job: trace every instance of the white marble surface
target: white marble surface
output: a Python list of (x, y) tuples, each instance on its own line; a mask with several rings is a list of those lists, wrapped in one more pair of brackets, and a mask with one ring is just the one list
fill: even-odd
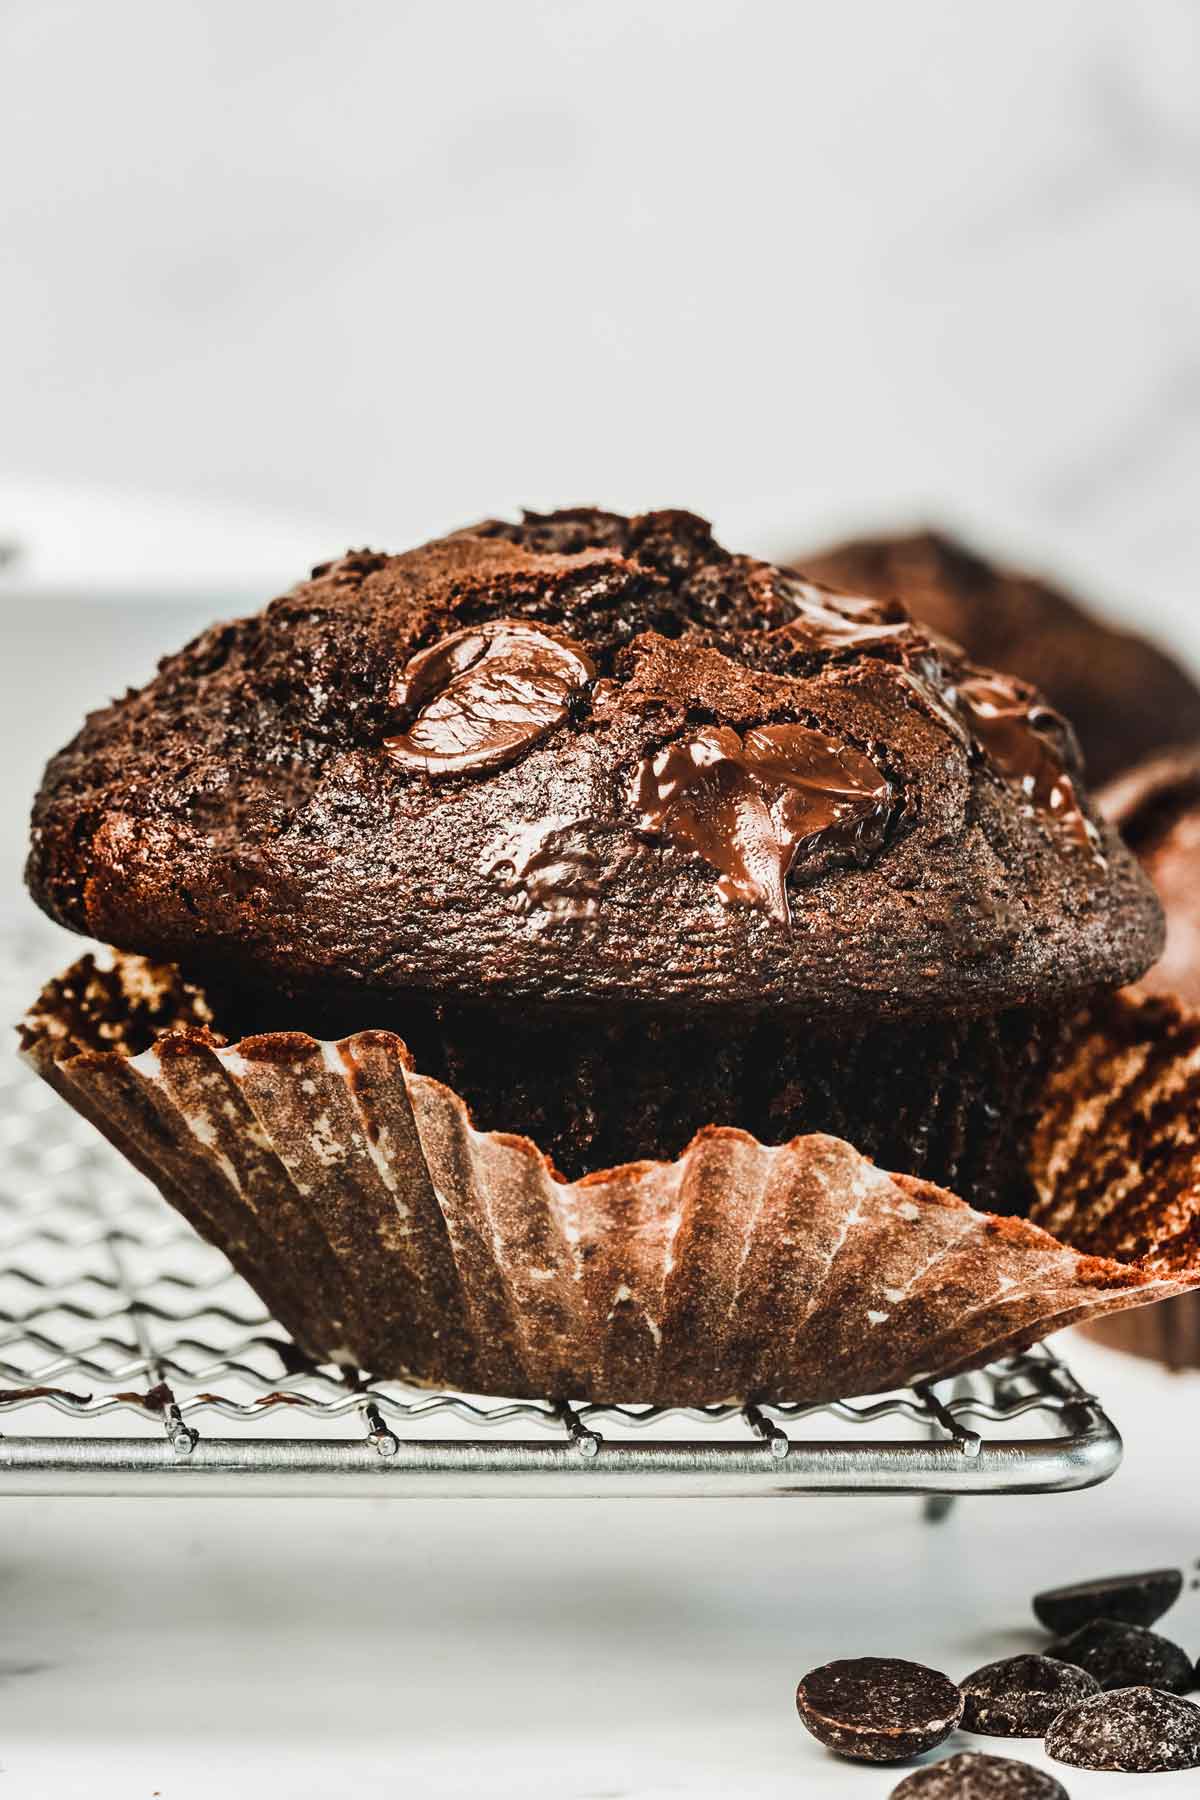
[[(806, 1736), (793, 1711), (793, 1685), (806, 1668), (837, 1654), (915, 1655), (960, 1676), (983, 1661), (1045, 1642), (1027, 1609), (1034, 1588), (1082, 1575), (1175, 1560), (1190, 1568), (1200, 1553), (1200, 1447), (1193, 1429), (1200, 1379), (1174, 1380), (1084, 1343), (1070, 1349), (1077, 1370), (1103, 1392), (1127, 1437), (1126, 1467), (1107, 1485), (1084, 1495), (964, 1502), (944, 1525), (926, 1526), (914, 1501), (478, 1502), (5, 1502), (0, 1547), (0, 1794), (52, 1800), (327, 1800), (330, 1795), (569, 1800), (668, 1800), (668, 1796), (883, 1800), (897, 1775), (831, 1759)], [(1075, 1800), (1196, 1793), (1200, 1775), (1117, 1779), (1059, 1770)], [(1193, 1652), (1200, 1650), (1200, 1596), (1188, 1591), (1166, 1623)], [(1039, 1758), (1039, 1747), (963, 1738), (959, 1744)]]

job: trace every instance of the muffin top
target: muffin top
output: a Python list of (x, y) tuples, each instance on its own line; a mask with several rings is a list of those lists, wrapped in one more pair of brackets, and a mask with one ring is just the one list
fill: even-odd
[(1158, 748), (1200, 738), (1200, 689), (1179, 664), (1148, 640), (1103, 622), (1062, 591), (1028, 575), (993, 566), (958, 541), (935, 531), (910, 535), (866, 537), (795, 559), (797, 566), (816, 579), (873, 596), (899, 595), (916, 618), (961, 645), (974, 660), (1034, 682), (1072, 722), (1080, 742), (1089, 779), (1098, 785)]
[(351, 552), (251, 618), (214, 627), (161, 665), (151, 682), (96, 713), (49, 766), (35, 805), (28, 878), (37, 901), (64, 925), (207, 976), (268, 985), (293, 998), (416, 993), (462, 999), (787, 1009), (811, 1017), (869, 1020), (1049, 1004), (1136, 976), (1159, 952), (1160, 910), (1135, 861), (1083, 794), (1072, 731), (1027, 685), (977, 669), (893, 603), (841, 594), (717, 545), (705, 521), (682, 511), (627, 517), (585, 509), (480, 524), (401, 556)]

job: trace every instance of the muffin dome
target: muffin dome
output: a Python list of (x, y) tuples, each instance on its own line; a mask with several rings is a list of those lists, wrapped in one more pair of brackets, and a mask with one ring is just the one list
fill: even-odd
[(1030, 687), (973, 668), (955, 648), (913, 624), (897, 603), (849, 597), (718, 546), (702, 519), (675, 511), (632, 517), (581, 510), (478, 525), (399, 557), (353, 552), (249, 619), (216, 627), (161, 664), (151, 683), (96, 713), (49, 766), (35, 806), (29, 881), (37, 901), (60, 922), (123, 948), (296, 995), (425, 994), (433, 998), (785, 1009), (819, 1018), (906, 1018), (1047, 1004), (1136, 977), (1159, 953), (1161, 915), (1136, 862), (1082, 794), (1073, 735)]
[(1071, 720), (1081, 744), (1090, 781), (1099, 785), (1154, 750), (1200, 738), (1200, 688), (1170, 655), (1146, 639), (1100, 620), (1067, 594), (1034, 577), (993, 566), (960, 542), (941, 533), (929, 531), (909, 535), (860, 538), (795, 560), (813, 578), (873, 596), (900, 595), (917, 620), (959, 643), (974, 660), (1034, 681)]

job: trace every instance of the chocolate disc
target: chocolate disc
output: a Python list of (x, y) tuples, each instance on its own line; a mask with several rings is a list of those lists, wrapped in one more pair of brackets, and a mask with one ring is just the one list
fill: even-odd
[(410, 659), (393, 691), (393, 703), (413, 716), (407, 730), (384, 740), (384, 749), (394, 762), (435, 775), (485, 770), (511, 762), (566, 719), (572, 696), (596, 676), (595, 664), (577, 644), (522, 621), (498, 619), (450, 634)]
[(794, 607), (794, 617), (773, 632), (774, 641), (794, 643), (798, 650), (831, 651), (867, 647), (877, 648), (900, 639), (921, 640), (922, 634), (917, 630), (903, 607), (897, 601), (882, 601), (835, 591), (787, 571), (778, 571), (774, 578), (774, 591)]
[(1062, 1709), (1099, 1691), (1097, 1679), (1082, 1668), (1041, 1655), (1018, 1655), (983, 1666), (959, 1683), (965, 1697), (963, 1729), (980, 1734), (1010, 1737), (1041, 1737)]
[(953, 1755), (932, 1766), (918, 1770), (907, 1776), (892, 1790), (889, 1800), (1070, 1800), (1066, 1789), (1053, 1777), (1025, 1762), (971, 1752)]
[(957, 684), (957, 704), (976, 740), (1001, 774), (1018, 786), (1034, 806), (1061, 824), (1067, 835), (1097, 856), (1100, 841), (1097, 829), (1082, 808), (1075, 785), (1057, 743), (1068, 731), (1064, 721), (1033, 692), (1003, 675), (990, 673), (968, 677)]
[(1163, 1568), (1140, 1573), (1111, 1576), (1044, 1591), (1034, 1596), (1032, 1604), (1036, 1617), (1048, 1630), (1065, 1635), (1094, 1620), (1102, 1619), (1145, 1627), (1150, 1626), (1174, 1604), (1182, 1591), (1183, 1575), (1178, 1568)]
[(1104, 1691), (1143, 1685), (1178, 1694), (1188, 1693), (1194, 1685), (1194, 1672), (1190, 1658), (1178, 1645), (1159, 1635), (1140, 1627), (1103, 1619), (1094, 1620), (1048, 1647), (1047, 1656), (1083, 1669), (1094, 1676)]
[(1065, 1710), (1052, 1725), (1045, 1740), (1047, 1753), (1061, 1763), (1097, 1771), (1149, 1773), (1200, 1768), (1200, 1708), (1185, 1699), (1140, 1685), (1098, 1695)]
[(959, 1723), (964, 1705), (961, 1691), (942, 1673), (902, 1659), (868, 1657), (830, 1662), (811, 1671), (798, 1684), (797, 1709), (806, 1728), (826, 1747), (852, 1759), (879, 1762), (904, 1761), (933, 1748), (946, 1739)]

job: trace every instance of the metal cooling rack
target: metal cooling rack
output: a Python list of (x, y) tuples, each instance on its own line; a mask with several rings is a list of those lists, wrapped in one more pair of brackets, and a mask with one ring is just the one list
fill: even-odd
[[(207, 1245), (70, 1109), (6, 1051), (0, 1062), (0, 1494), (730, 1495), (1030, 1493), (1079, 1489), (1105, 1480), (1120, 1462), (1121, 1439), (1097, 1402), (1045, 1347), (951, 1383), (933, 1383), (866, 1400), (819, 1406), (601, 1407), (546, 1399), (506, 1401), (425, 1390), (309, 1363), (217, 1251)], [(32, 987), (29, 955), (13, 955), (0, 956), (0, 1003), (19, 968)]]

